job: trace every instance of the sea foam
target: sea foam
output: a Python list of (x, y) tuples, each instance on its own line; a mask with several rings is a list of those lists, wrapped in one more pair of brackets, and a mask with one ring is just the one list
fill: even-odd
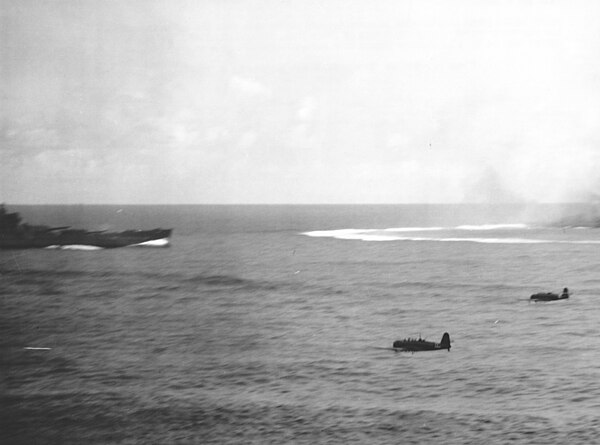
[[(376, 241), (450, 242), (465, 242), (490, 244), (600, 244), (600, 240), (578, 240), (523, 237), (484, 237), (442, 236), (425, 236), (424, 232), (446, 231), (455, 236), (462, 231), (518, 230), (528, 230), (529, 226), (522, 224), (513, 224), (493, 225), (489, 224), (473, 226), (468, 225), (451, 228), (431, 227), (427, 228), (417, 227), (412, 227), (381, 229), (340, 229), (304, 232), (303, 235), (313, 237), (326, 237), (343, 240)], [(414, 236), (397, 235), (393, 233), (406, 233), (409, 232), (417, 232), (422, 236)]]
[(133, 246), (148, 247), (164, 247), (169, 246), (170, 242), (168, 238), (163, 238), (161, 239), (151, 240), (144, 242), (136, 244), (131, 245)]
[(102, 250), (103, 248), (98, 246), (86, 245), (52, 245), (45, 248), (47, 249), (68, 250), (76, 250), (87, 251)]

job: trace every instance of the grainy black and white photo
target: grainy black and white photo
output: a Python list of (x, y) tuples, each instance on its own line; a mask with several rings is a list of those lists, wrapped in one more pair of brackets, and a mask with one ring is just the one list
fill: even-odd
[(10, 445), (53, 444), (593, 444), (600, 433), (600, 2), (585, 0), (0, 0), (0, 443)]

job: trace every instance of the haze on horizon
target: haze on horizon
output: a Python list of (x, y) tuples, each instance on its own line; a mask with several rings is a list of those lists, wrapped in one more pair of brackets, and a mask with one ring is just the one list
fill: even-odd
[(540, 0), (499, 2), (418, 0), (243, 1), (93, 0), (0, 0), (0, 74), (2, 94), (0, 109), (0, 202), (25, 204), (278, 203), (378, 203), (567, 202), (597, 199), (600, 189), (600, 2)]

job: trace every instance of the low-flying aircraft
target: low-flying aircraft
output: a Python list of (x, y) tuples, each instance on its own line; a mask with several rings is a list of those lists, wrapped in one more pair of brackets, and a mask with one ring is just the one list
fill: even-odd
[(544, 302), (549, 301), (553, 301), (565, 299), (568, 299), (570, 294), (568, 288), (564, 288), (562, 294), (553, 293), (549, 292), (543, 293), (539, 293), (531, 295), (530, 300), (536, 302), (540, 301)]
[(433, 342), (424, 340), (419, 337), (418, 339), (410, 338), (394, 341), (392, 349), (396, 351), (406, 351), (411, 352), (440, 350), (447, 349), (449, 352), (451, 347), (449, 334), (445, 332), (442, 337), (440, 343)]

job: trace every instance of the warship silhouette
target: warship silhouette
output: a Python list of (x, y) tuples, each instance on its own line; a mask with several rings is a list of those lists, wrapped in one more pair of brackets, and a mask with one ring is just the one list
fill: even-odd
[(15, 212), (11, 213), (6, 210), (3, 204), (0, 204), (0, 249), (19, 249), (60, 247), (71, 246), (89, 246), (101, 248), (114, 248), (138, 245), (167, 246), (173, 229), (133, 230), (127, 230), (118, 232), (100, 231), (91, 231), (80, 229), (74, 229), (68, 226), (56, 227), (41, 225), (31, 225), (22, 222), (20, 215)]

